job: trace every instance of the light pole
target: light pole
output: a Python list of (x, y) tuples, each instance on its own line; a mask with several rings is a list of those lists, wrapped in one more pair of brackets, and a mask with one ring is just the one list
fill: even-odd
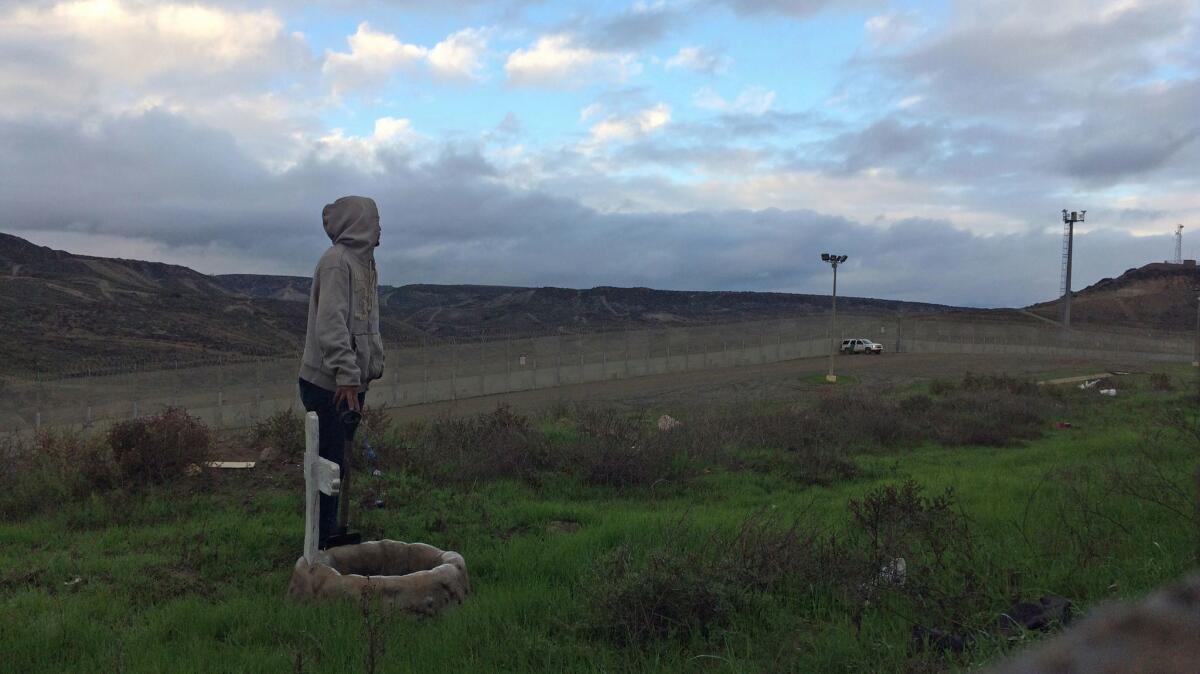
[(1065, 328), (1070, 328), (1071, 312), (1071, 284), (1073, 253), (1073, 227), (1076, 222), (1084, 222), (1086, 210), (1077, 212), (1063, 209), (1062, 214), (1063, 222), (1067, 226), (1065, 252), (1064, 250), (1065, 266), (1063, 285), (1064, 289), (1062, 313), (1062, 323)]
[(826, 382), (836, 383), (836, 376), (834, 372), (834, 360), (837, 349), (837, 340), (835, 328), (836, 320), (836, 311), (837, 269), (839, 265), (847, 260), (849, 256), (824, 253), (820, 256), (823, 261), (830, 263), (833, 269), (832, 311), (827, 336), (831, 341), (831, 348), (829, 364), (829, 371), (826, 377)]

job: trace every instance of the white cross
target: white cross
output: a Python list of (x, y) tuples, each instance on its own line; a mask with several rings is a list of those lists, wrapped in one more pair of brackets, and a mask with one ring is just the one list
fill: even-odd
[(318, 492), (337, 497), (340, 491), (340, 468), (336, 463), (319, 456), (319, 418), (315, 412), (307, 412), (305, 420), (306, 450), (304, 460), (304, 469), (306, 492), (305, 532), (304, 543), (304, 558), (309, 564), (313, 564), (318, 549), (320, 502)]

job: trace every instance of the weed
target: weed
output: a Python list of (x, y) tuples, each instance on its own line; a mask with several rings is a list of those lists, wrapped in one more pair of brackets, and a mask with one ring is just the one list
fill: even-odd
[(182, 408), (168, 408), (157, 415), (119, 422), (110, 428), (107, 437), (118, 475), (124, 484), (134, 487), (149, 484), (163, 484), (185, 476), (190, 465), (203, 463), (208, 458), (210, 439), (209, 431), (200, 420), (189, 415)]
[(696, 634), (707, 635), (727, 623), (740, 601), (740, 591), (721, 573), (719, 568), (696, 551), (687, 551), (676, 545), (663, 546), (638, 559), (629, 545), (622, 545), (596, 563), (585, 585), (587, 611), (586, 626), (591, 633), (617, 645), (633, 645), (674, 636), (686, 639)]
[(1159, 372), (1160, 373), (1152, 373), (1150, 376), (1149, 381), (1152, 388), (1157, 391), (1170, 391), (1174, 389), (1171, 378), (1168, 374)]
[(272, 447), (276, 452), (276, 460), (296, 462), (302, 458), (306, 445), (303, 414), (291, 408), (277, 412), (254, 424), (250, 431), (249, 445), (257, 451)]

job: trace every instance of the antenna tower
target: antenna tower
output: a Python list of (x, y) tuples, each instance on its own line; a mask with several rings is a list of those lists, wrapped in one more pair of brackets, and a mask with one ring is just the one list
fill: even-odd
[(1173, 262), (1176, 264), (1182, 264), (1182, 232), (1184, 228), (1183, 224), (1178, 224), (1175, 235), (1175, 253)]

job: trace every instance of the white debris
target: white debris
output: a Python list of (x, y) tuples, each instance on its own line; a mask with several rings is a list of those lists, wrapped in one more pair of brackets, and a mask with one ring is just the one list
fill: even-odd
[(885, 583), (897, 585), (904, 585), (906, 577), (906, 562), (904, 558), (900, 557), (892, 560), (881, 568), (880, 573), (880, 580)]
[(1102, 389), (1098, 392), (1102, 395), (1113, 397), (1117, 396), (1117, 391), (1114, 387), (1113, 389)]

